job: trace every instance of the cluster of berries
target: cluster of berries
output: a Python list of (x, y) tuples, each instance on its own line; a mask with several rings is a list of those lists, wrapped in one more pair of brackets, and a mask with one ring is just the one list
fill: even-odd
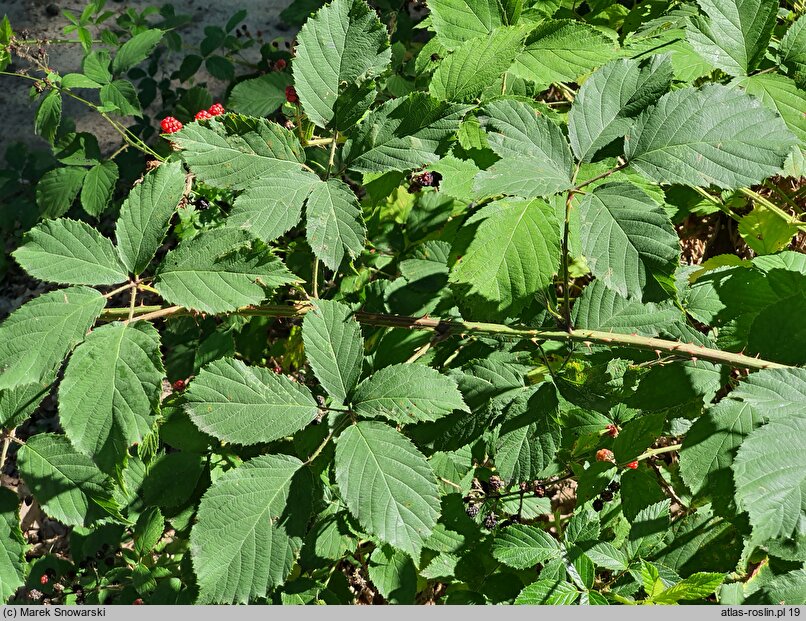
[[(498, 524), (498, 516), (493, 512), (488, 513), (483, 520), (483, 525), (486, 529), (491, 530)], [(466, 509), (466, 514), (471, 518), (478, 516), (480, 509), (479, 505), (475, 504), (470, 504)]]
[(614, 494), (620, 490), (620, 483), (616, 481), (611, 481), (605, 490), (601, 492), (598, 498), (594, 500), (592, 505), (595, 511), (599, 512), (603, 509), (605, 502), (613, 501)]
[(50, 583), (56, 576), (55, 570), (49, 567), (45, 572), (40, 578), (40, 584), (44, 586)]
[(294, 86), (289, 85), (285, 89), (285, 94), (287, 102), (295, 104), (299, 102), (299, 98)]
[(408, 189), (409, 193), (414, 193), (419, 191), (424, 187), (438, 187), (441, 180), (441, 174), (428, 171), (423, 171), (425, 172), (415, 173), (411, 177), (410, 181), (411, 181), (410, 185)]
[[(226, 109), (219, 103), (215, 103), (206, 110), (202, 110), (196, 113), (195, 120), (200, 120), (209, 119), (224, 114)], [(169, 134), (177, 132), (183, 128), (183, 125), (177, 118), (170, 116), (163, 119), (160, 124), (161, 129), (163, 134)]]

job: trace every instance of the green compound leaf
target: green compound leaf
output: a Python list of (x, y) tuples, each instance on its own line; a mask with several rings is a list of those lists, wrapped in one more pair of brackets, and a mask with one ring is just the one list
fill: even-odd
[(569, 137), (575, 156), (583, 162), (590, 162), (596, 153), (611, 142), (626, 135), (633, 123), (632, 118), (647, 107), (654, 104), (669, 88), (673, 75), (673, 67), (668, 57), (653, 57), (652, 61), (643, 68), (635, 60), (621, 59), (612, 61), (593, 73), (579, 89), (568, 116)]
[(469, 40), (488, 35), (501, 26), (512, 25), (503, 4), (495, 0), (429, 0), (428, 5), (430, 10), (431, 24), (436, 34), (436, 38), (443, 47), (449, 50), (453, 50)]
[(791, 76), (799, 85), (803, 86), (806, 82), (806, 18), (802, 14), (789, 28), (784, 36), (781, 40), (778, 51), (780, 63), (789, 70)]
[(245, 445), (274, 441), (292, 434), (308, 425), (317, 416), (317, 404), (308, 388), (265, 368), (247, 365), (239, 360), (225, 358), (213, 362), (204, 367), (190, 385), (187, 395), (187, 409), (193, 422), (204, 432), (224, 441)]
[(594, 27), (584, 23), (570, 20), (548, 20), (534, 29), (526, 40), (524, 50), (516, 59), (510, 70), (515, 76), (546, 86), (554, 82), (576, 82), (579, 77), (588, 73), (617, 56), (618, 47), (614, 40), (610, 38)]
[(70, 208), (75, 199), (78, 195), (87, 172), (84, 168), (77, 166), (67, 166), (53, 169), (43, 174), (36, 186), (36, 201), (42, 217), (57, 218), (63, 216)]
[(574, 603), (579, 597), (579, 593), (576, 588), (570, 583), (562, 579), (541, 579), (534, 582), (524, 588), (515, 600), (515, 605), (569, 605)]
[(87, 456), (77, 451), (65, 436), (52, 434), (37, 434), (27, 440), (25, 446), (20, 449), (18, 459), (20, 473), (34, 496), (49, 516), (69, 526), (84, 526), (106, 514), (101, 508), (114, 506), (111, 482)]
[(25, 552), (27, 546), (20, 527), (19, 508), (19, 497), (9, 489), (2, 488), (0, 492), (0, 541), (2, 541), (0, 555), (0, 598), (4, 602), (8, 601), (25, 582), (26, 567)]
[(724, 582), (726, 576), (722, 573), (697, 572), (651, 598), (655, 604), (675, 604), (682, 600), (700, 600), (709, 596)]
[(35, 116), (34, 131), (50, 143), (53, 144), (62, 116), (62, 96), (60, 91), (54, 88), (47, 93), (42, 99), (40, 103)]
[(228, 228), (207, 232), (180, 244), (178, 248), (168, 253), (158, 268), (154, 286), (166, 300), (172, 303), (204, 312), (217, 313), (235, 310), (240, 307), (259, 303), (267, 297), (266, 289), (273, 288), (296, 280), (283, 263), (246, 231)]
[(350, 511), (358, 520), (362, 527), (382, 540), (418, 559), (424, 542), (431, 534), (440, 512), (439, 490), (434, 473), (426, 459), (409, 439), (385, 424), (367, 421), (350, 426), (338, 437), (335, 457), (336, 481), (342, 496)]
[(624, 297), (641, 297), (652, 272), (671, 273), (677, 265), (679, 253), (679, 243), (677, 235), (666, 212), (636, 185), (625, 183), (609, 183), (596, 188), (582, 199), (579, 206), (582, 250), (593, 275), (607, 286)]
[(749, 434), (764, 421), (749, 404), (727, 399), (713, 407), (704, 415), (697, 420), (686, 435), (680, 455), (680, 473), (684, 481), (695, 496), (709, 495), (715, 507), (725, 507), (730, 503), (734, 494), (734, 482), (731, 468), (738, 448)]
[(417, 571), (410, 556), (387, 545), (376, 547), (369, 558), (368, 571), (369, 577), (373, 584), (390, 604), (414, 604), (417, 591)]
[(273, 72), (253, 79), (243, 80), (234, 86), (227, 101), (227, 108), (236, 112), (247, 115), (259, 117), (269, 116), (275, 112), (286, 102), (285, 88), (293, 82), (287, 72)]
[(670, 324), (682, 320), (682, 315), (679, 310), (667, 304), (644, 303), (622, 297), (599, 281), (595, 281), (587, 287), (575, 303), (572, 318), (576, 328), (604, 330), (627, 334), (636, 333), (648, 336), (656, 336)]
[(304, 316), (302, 334), (306, 357), (317, 378), (329, 394), (340, 401), (345, 402), (358, 383), (361, 375), (364, 351), (364, 343), (361, 333), (361, 327), (353, 317), (349, 307), (339, 302), (321, 300), (315, 302), (313, 309)]
[(273, 589), (283, 584), (291, 571), (300, 548), (311, 510), (312, 482), (309, 472), (298, 459), (285, 455), (263, 455), (221, 475), (203, 496), (190, 538), (191, 554), (199, 588), (199, 603), (237, 604), (264, 597)]
[(427, 366), (416, 364), (396, 364), (381, 369), (365, 380), (358, 386), (352, 400), (354, 411), (361, 416), (374, 417), (384, 417), (401, 424), (407, 424), (423, 421), (433, 421), (456, 410), (470, 412), (461, 395), (454, 380)]
[(112, 242), (86, 223), (69, 219), (45, 220), (27, 233), (26, 243), (18, 248), (13, 254), (18, 263), (31, 275), (42, 280), (64, 284), (109, 285), (127, 281), (127, 271), (118, 257)]
[(769, 419), (806, 414), (806, 370), (794, 368), (786, 369), (765, 369), (752, 374), (742, 381), (730, 394), (731, 399), (738, 400), (749, 405), (757, 415)]
[(87, 214), (97, 217), (104, 212), (111, 198), (114, 188), (119, 176), (118, 166), (112, 161), (105, 161), (95, 165), (87, 171), (81, 191), (81, 204)]
[(569, 189), (572, 185), (573, 159), (568, 143), (561, 129), (553, 122), (524, 102), (512, 100), (499, 100), (486, 105), (484, 109), (485, 115), (480, 119), (486, 131), (490, 148), (503, 159), (478, 175), (475, 185), (476, 192), (485, 195), (510, 194), (529, 198), (549, 195)]
[(266, 243), (273, 241), (299, 223), (304, 203), (314, 186), (319, 183), (319, 179), (310, 172), (302, 170), (286, 170), (280, 173), (268, 173), (251, 182), (245, 191), (236, 198), (228, 219), (228, 226), (242, 228)]
[(336, 0), (324, 7), (305, 23), (297, 38), (296, 57), (293, 63), (294, 85), (304, 109), (310, 120), (321, 127), (329, 126), (334, 118), (340, 97), (352, 85), (378, 76), (384, 72), (390, 63), (391, 53), (386, 27), (379, 21), (374, 11), (362, 0)]
[(758, 66), (765, 54), (776, 19), (778, 5), (768, 0), (698, 0), (699, 5), (707, 17), (697, 16), (686, 29), (687, 40), (698, 54), (714, 66), (731, 75), (744, 75)]
[(299, 171), (304, 160), (304, 152), (298, 140), (293, 133), (272, 122), (235, 116), (221, 121), (210, 121), (205, 125), (201, 123), (190, 123), (180, 131), (171, 135), (171, 140), (183, 149), (182, 157), (194, 174), (202, 181), (220, 187), (244, 188), (260, 176), (267, 174), (280, 174)]
[(28, 418), (36, 409), (45, 397), (50, 393), (52, 377), (37, 383), (22, 384), (13, 388), (0, 390), (0, 426), (11, 429), (16, 427)]
[(806, 96), (806, 92), (797, 86), (795, 82), (789, 78), (778, 74), (762, 74), (748, 77), (736, 82), (750, 94), (759, 98), (767, 108), (777, 111), (793, 134), (798, 138), (802, 147), (806, 145), (806, 119), (802, 112)]
[(151, 428), (158, 413), (164, 373), (161, 358), (159, 333), (150, 323), (140, 322), (129, 325), (117, 322), (96, 328), (76, 350), (68, 363), (59, 390), (59, 408), (60, 420), (67, 436), (77, 449), (92, 458), (106, 472), (113, 473), (125, 463), (128, 448), (133, 444), (141, 442)]
[(346, 252), (351, 259), (358, 256), (364, 248), (366, 237), (366, 228), (364, 224), (361, 208), (352, 189), (339, 179), (332, 179), (315, 184), (308, 197), (306, 211), (307, 239), (316, 256), (333, 271), (338, 270)]
[(129, 80), (115, 80), (110, 83), (103, 85), (98, 93), (102, 104), (102, 109), (106, 112), (114, 112), (122, 116), (142, 116), (142, 111), (135, 86)]
[(394, 170), (403, 171), (432, 163), (440, 159), (436, 152), (459, 128), (461, 119), (471, 107), (438, 101), (424, 93), (416, 92), (404, 98), (392, 99), (370, 113), (344, 145), (343, 156), (350, 169), (360, 172), (384, 172)]
[(562, 548), (556, 539), (543, 530), (535, 526), (515, 524), (504, 530), (501, 535), (496, 537), (493, 546), (493, 557), (508, 566), (518, 569), (525, 569), (533, 567), (539, 563), (544, 564), (561, 556)]
[(696, 186), (713, 185), (724, 188), (736, 188), (755, 184), (779, 172), (796, 139), (777, 114), (763, 107), (760, 101), (737, 90), (712, 83), (699, 89), (683, 88), (663, 96), (654, 107), (641, 114), (625, 143), (625, 152), (630, 163), (642, 174), (659, 183), (677, 183)]
[(49, 375), (73, 347), (83, 340), (87, 332), (100, 314), (106, 301), (98, 291), (84, 287), (72, 287), (43, 294), (27, 303), (13, 313), (0, 326), (0, 389), (37, 382)]
[(116, 75), (124, 72), (146, 59), (161, 40), (164, 34), (163, 30), (157, 29), (148, 29), (137, 34), (120, 46), (112, 62), (112, 70)]
[(519, 394), (505, 410), (505, 417), (501, 425), (495, 447), (495, 464), (500, 475), (507, 481), (517, 481), (532, 480), (538, 477), (543, 470), (551, 465), (561, 442), (561, 430), (555, 418), (557, 414), (557, 399), (553, 384), (542, 384), (530, 390)]
[(142, 181), (134, 187), (121, 207), (120, 214), (116, 224), (116, 237), (120, 256), (129, 271), (137, 275), (142, 274), (154, 256), (165, 236), (172, 216), (183, 195), (185, 187), (185, 172), (179, 162), (161, 164), (156, 170), (145, 175)]
[(519, 27), (502, 27), (485, 36), (470, 40), (461, 45), (438, 66), (429, 85), (429, 92), (437, 99), (451, 101), (470, 102), (478, 98), (486, 87), (496, 82), (505, 73), (521, 50), (525, 31)]
[(537, 198), (531, 201), (506, 200), (490, 204), (473, 216), (472, 223), (479, 222), (474, 237), (465, 254), (455, 265), (450, 276), (451, 283), (463, 291), (471, 304), (491, 305), (497, 311), (515, 310), (527, 302), (536, 292), (549, 285), (558, 268), (560, 259), (560, 229), (553, 208)]
[(806, 419), (800, 414), (784, 417), (777, 417), (762, 427), (752, 432), (741, 445), (732, 466), (736, 485), (736, 499), (740, 508), (748, 512), (755, 540), (802, 538), (806, 528)]

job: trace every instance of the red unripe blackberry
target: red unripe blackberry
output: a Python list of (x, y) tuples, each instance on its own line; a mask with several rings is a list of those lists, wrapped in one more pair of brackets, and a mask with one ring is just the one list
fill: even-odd
[(278, 59), (274, 64), (274, 70), (279, 71), (283, 71), (287, 67), (287, 63), (285, 59)]
[(43, 585), (47, 585), (49, 582), (50, 581), (48, 576), (44, 574), (40, 577), (40, 584)]
[(179, 392), (183, 391), (186, 387), (186, 382), (181, 379), (177, 379), (172, 385), (172, 387), (174, 391)]
[(619, 432), (619, 431), (618, 427), (614, 424), (610, 424), (606, 426), (606, 432), (609, 436), (614, 438), (618, 436)]
[(136, 598), (132, 603), (132, 605), (143, 605), (144, 602), (143, 602), (142, 598)]
[(211, 115), (207, 110), (202, 110), (198, 112), (197, 112), (194, 118), (196, 121), (209, 119), (213, 117), (212, 113)]
[(626, 468), (633, 469), (637, 469), (638, 467), (638, 463), (637, 459), (626, 464)]
[(285, 90), (286, 100), (290, 103), (295, 103), (299, 102), (299, 98), (295, 89), (292, 85), (288, 85)]
[(608, 449), (599, 449), (596, 454), (596, 460), (602, 462), (614, 462), (615, 458), (613, 452)]
[(225, 114), (225, 110), (222, 104), (218, 103), (214, 103), (207, 111), (211, 116), (217, 116)]
[(170, 116), (163, 119), (160, 124), (161, 129), (163, 133), (168, 134), (177, 132), (183, 128), (183, 125), (180, 121), (173, 117)]

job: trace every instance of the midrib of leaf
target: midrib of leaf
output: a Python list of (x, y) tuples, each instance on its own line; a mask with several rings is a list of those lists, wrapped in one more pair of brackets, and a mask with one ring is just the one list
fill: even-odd
[[(37, 455), (41, 461), (45, 463), (51, 468), (62, 476), (64, 480), (74, 483), (87, 483), (87, 481), (78, 481), (67, 474), (50, 459), (45, 456), (34, 448), (31, 444), (26, 444), (25, 449)], [(57, 497), (52, 498), (51, 501), (57, 498), (60, 503), (65, 502), (69, 498), (71, 507), (75, 514), (79, 515), (83, 513), (83, 509), (76, 505), (71, 494), (62, 494)], [(96, 504), (100, 506), (95, 500), (94, 496), (77, 486), (73, 491), (77, 491), (88, 498)]]
[[(291, 480), (298, 470), (294, 470), (289, 477), (284, 480), (282, 484), (277, 487), (272, 495), (267, 500), (265, 504), (265, 509), (258, 513), (252, 522), (246, 521), (250, 525), (246, 532), (247, 536), (241, 538), (241, 545), (234, 549), (236, 553), (241, 553), (245, 546), (245, 542), (249, 539), (256, 540), (255, 536), (257, 524), (268, 515), (270, 519), (271, 507), (273, 502), (282, 492), (285, 487)], [(275, 529), (274, 522), (269, 519), (268, 521), (272, 524), (272, 529)], [(225, 529), (230, 525), (224, 524), (221, 529)], [(243, 524), (244, 518), (240, 517), (240, 523)], [(262, 492), (252, 492), (252, 494), (262, 494)], [(230, 482), (238, 484), (235, 480)], [(233, 554), (230, 559), (234, 558), (235, 554)]]
[[(356, 428), (366, 448), (366, 452), (370, 455), (382, 480), (388, 496), (390, 499), (394, 499), (394, 495), (387, 481), (387, 477), (396, 481), (402, 485), (408, 490), (413, 491), (410, 485), (390, 472), (385, 472), (366, 438), (357, 425)], [(387, 453), (387, 458), (397, 463), (402, 468), (406, 469), (416, 476), (420, 474), (413, 470), (408, 465), (400, 461), (391, 453)], [(394, 503), (389, 503), (386, 508), (385, 515), (390, 508), (394, 508), (397, 518), (402, 521), (405, 527), (405, 522), (402, 515), (397, 507)], [(414, 511), (410, 511), (410, 515), (418, 520), (423, 527), (427, 526)], [(408, 539), (411, 536), (406, 527), (405, 529)], [(395, 445), (390, 445), (395, 449), (400, 448)], [(362, 473), (361, 481), (364, 478)], [(355, 453), (350, 456), (354, 457)], [(384, 442), (381, 438), (380, 442)]]
[[(515, 225), (511, 227), (508, 239), (504, 247), (507, 248), (512, 245), (512, 240), (515, 234), (525, 215), (529, 205), (529, 203), (525, 203), (520, 214), (517, 218)], [(501, 253), (500, 258), (496, 265), (496, 273), (500, 273), (501, 264), (506, 264), (505, 253)], [(495, 282), (497, 294), (500, 298), (502, 292), (500, 284), (501, 283)], [(507, 271), (508, 282), (511, 282), (510, 273)], [(520, 257), (520, 250), (516, 248), (516, 250)], [(495, 214), (489, 217), (495, 217)]]

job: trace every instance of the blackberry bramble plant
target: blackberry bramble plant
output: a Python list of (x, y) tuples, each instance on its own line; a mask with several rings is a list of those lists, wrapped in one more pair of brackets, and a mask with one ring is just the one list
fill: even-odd
[[(206, 104), (163, 119), (152, 165), (103, 219), (93, 222), (71, 204), (58, 217), (45, 213), (12, 254), (14, 262), (48, 288), (0, 323), (0, 409), (7, 453), (43, 514), (72, 529), (60, 554), (27, 558), (16, 494), (3, 489), (2, 596), (17, 599), (45, 569), (87, 600), (150, 603), (493, 603), (550, 604), (803, 603), (806, 599), (806, 335), (800, 327), (805, 306), (806, 261), (802, 252), (805, 18), (768, 0), (679, 3), (428, 1), (429, 16), (419, 23), (397, 3), (333, 0), (304, 21), (289, 63), (238, 82), (224, 106)], [(43, 432), (34, 424), (47, 394), (58, 405), (58, 428)], [(47, 80), (43, 102), (62, 95), (66, 78)], [(107, 64), (126, 64), (127, 42)]]

